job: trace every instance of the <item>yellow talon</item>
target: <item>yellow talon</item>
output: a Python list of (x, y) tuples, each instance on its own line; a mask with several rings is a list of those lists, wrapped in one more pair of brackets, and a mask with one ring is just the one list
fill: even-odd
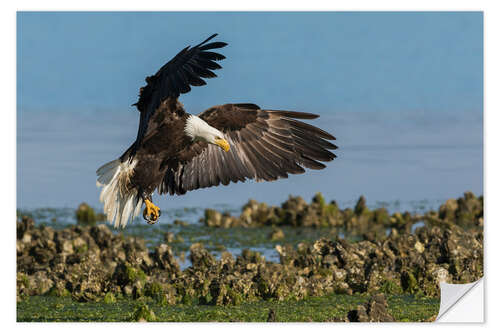
[(146, 199), (145, 202), (146, 207), (145, 208), (143, 212), (143, 216), (145, 220), (146, 220), (148, 224), (153, 224), (157, 221), (161, 214), (160, 208), (153, 204), (150, 200)]

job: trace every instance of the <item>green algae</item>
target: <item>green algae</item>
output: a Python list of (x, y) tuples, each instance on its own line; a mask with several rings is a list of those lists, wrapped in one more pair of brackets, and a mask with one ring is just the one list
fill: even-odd
[(106, 304), (112, 304), (116, 303), (116, 298), (113, 293), (109, 292), (105, 294), (103, 301)]
[(131, 318), (131, 321), (156, 321), (157, 319), (155, 313), (149, 308), (147, 304), (140, 302), (135, 308), (135, 310)]
[[(240, 301), (235, 304), (223, 306), (206, 304), (215, 303), (207, 299), (205, 304), (187, 304), (169, 305), (146, 297), (139, 300), (133, 300), (128, 298), (117, 299), (113, 302), (102, 301), (81, 303), (73, 301), (70, 297), (34, 296), (28, 298), (17, 303), (17, 321), (22, 322), (33, 321), (37, 322), (56, 321), (134, 321), (138, 320), (157, 321), (190, 322), (230, 321), (259, 322), (266, 321), (272, 308), (276, 321), (287, 322), (297, 322), (312, 321), (319, 322), (343, 320), (348, 312), (369, 299), (369, 295), (347, 295), (332, 294), (319, 297), (310, 297), (298, 301), (291, 298), (281, 302), (276, 300), (249, 302)], [(386, 296), (389, 305), (388, 312), (398, 321), (429, 321), (439, 312), (439, 298), (420, 298), (409, 295)]]

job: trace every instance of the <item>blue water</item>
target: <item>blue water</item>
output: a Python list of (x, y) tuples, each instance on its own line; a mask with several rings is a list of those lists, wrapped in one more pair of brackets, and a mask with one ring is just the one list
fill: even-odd
[[(313, 122), (336, 135), (339, 148), (336, 152), (338, 158), (328, 164), (326, 169), (318, 171), (309, 170), (304, 174), (269, 183), (247, 182), (194, 191), (182, 196), (154, 197), (162, 209), (169, 209), (185, 207), (208, 207), (216, 204), (231, 207), (239, 207), (251, 198), (277, 205), (285, 201), (289, 194), (302, 195), (308, 202), (316, 192), (322, 192), (327, 200), (335, 200), (343, 205), (352, 207), (361, 194), (365, 195), (369, 204), (386, 205), (398, 210), (410, 204), (416, 207), (419, 203), (440, 202), (448, 198), (461, 196), (464, 191), (469, 190), (479, 195), (483, 192), (482, 118), (465, 114), (450, 118), (419, 119), (417, 114), (400, 114), (396, 120), (391, 114), (380, 114), (376, 117), (366, 114), (339, 113), (324, 116)], [(41, 207), (76, 207), (82, 200), (98, 207), (98, 190), (95, 185), (95, 170), (102, 164), (119, 156), (134, 139), (137, 125), (137, 113), (70, 114), (38, 113), (19, 118), (18, 143), (18, 190), (17, 195), (18, 207), (28, 208)]]
[(238, 208), (250, 198), (275, 204), (283, 202), (289, 194), (300, 195), (309, 201), (316, 191), (324, 192), (325, 198), (352, 206), (362, 193), (370, 204), (411, 206), (420, 202), (438, 202), (470, 190), (478, 195), (483, 193), (483, 50), (482, 13), (391, 13), (93, 13), (20, 13), (18, 17), (17, 54), (17, 207), (74, 207), (83, 201), (98, 206), (98, 192), (95, 186), (95, 170), (101, 165), (119, 156), (133, 141), (137, 132), (138, 114), (131, 107), (145, 76), (153, 73), (182, 47), (200, 41), (213, 32), (219, 32), (221, 40), (229, 42), (218, 78), (182, 97), (188, 112), (198, 113), (213, 105), (231, 102), (253, 102), (265, 108), (286, 109), (318, 113), (322, 117), (312, 122), (337, 136), (338, 158), (324, 170), (312, 171), (272, 183), (246, 183), (195, 191), (184, 196), (155, 198), (163, 210), (184, 207), (206, 207), (219, 203)]

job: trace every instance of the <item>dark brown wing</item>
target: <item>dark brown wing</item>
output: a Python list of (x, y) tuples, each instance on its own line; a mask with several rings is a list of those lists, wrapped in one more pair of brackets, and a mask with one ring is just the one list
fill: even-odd
[(227, 104), (209, 109), (198, 116), (212, 126), (222, 131), (231, 148), (227, 153), (217, 146), (204, 143), (197, 143), (185, 152), (177, 164), (169, 168), (159, 189), (159, 193), (182, 194), (191, 190), (224, 184), (252, 179), (259, 181), (271, 181), (281, 178), (287, 178), (289, 174), (298, 174), (306, 172), (303, 167), (314, 169), (322, 169), (326, 166), (322, 162), (332, 161), (337, 156), (329, 151), (338, 148), (327, 140), (336, 140), (332, 135), (318, 128), (295, 119), (313, 119), (319, 117), (313, 114), (300, 112), (272, 110), (262, 110), (255, 104)]
[(142, 140), (148, 128), (148, 124), (150, 119), (154, 114), (161, 103), (169, 97), (176, 99), (181, 94), (189, 92), (192, 86), (202, 86), (207, 83), (201, 78), (212, 78), (217, 76), (211, 71), (222, 68), (215, 61), (226, 59), (223, 55), (208, 50), (222, 48), (228, 44), (219, 42), (206, 43), (218, 34), (214, 34), (201, 43), (193, 47), (188, 46), (182, 50), (172, 59), (167, 63), (154, 75), (146, 78), (147, 85), (141, 88), (138, 102), (135, 104), (140, 112), (140, 122), (135, 146), (139, 147)]

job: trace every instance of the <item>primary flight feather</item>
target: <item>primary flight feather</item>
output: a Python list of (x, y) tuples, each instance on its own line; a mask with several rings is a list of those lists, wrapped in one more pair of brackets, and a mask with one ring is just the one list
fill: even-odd
[(198, 45), (184, 48), (154, 75), (146, 78), (147, 85), (141, 88), (138, 102), (134, 104), (140, 113), (140, 122), (136, 140), (119, 158), (100, 167), (97, 171), (97, 185), (102, 188), (100, 196), (107, 219), (116, 226), (125, 227), (128, 221), (139, 215), (142, 205), (146, 204), (143, 215), (148, 223), (155, 223), (160, 215), (160, 209), (152, 203), (152, 194), (156, 190), (161, 194), (181, 195), (192, 190), (252, 179), (259, 181), (270, 181), (305, 172), (304, 168), (322, 169), (326, 166), (322, 163), (333, 160), (336, 156), (330, 151), (338, 148), (330, 141), (336, 139), (331, 134), (297, 119), (315, 119), (317, 115), (309, 113), (278, 110), (264, 110), (255, 104), (247, 103), (228, 104), (212, 107), (198, 115), (192, 115), (186, 112), (178, 99), (181, 94), (189, 92), (192, 86), (206, 85), (204, 79), (217, 77), (213, 71), (222, 68), (217, 62), (226, 58), (214, 50), (227, 46), (225, 42), (209, 42), (218, 34), (214, 34)]

